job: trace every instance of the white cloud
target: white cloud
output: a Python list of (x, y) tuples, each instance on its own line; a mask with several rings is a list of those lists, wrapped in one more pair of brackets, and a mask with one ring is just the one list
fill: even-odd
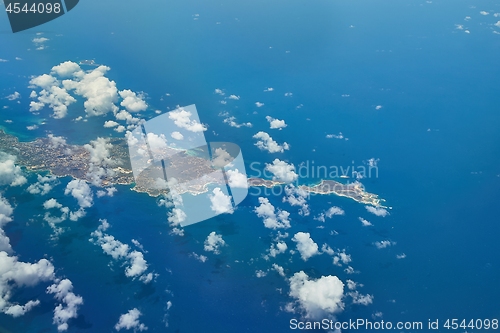
[(19, 166), (15, 165), (16, 157), (0, 151), (0, 185), (20, 186), (26, 184), (27, 180), (23, 175), (21, 168)]
[(292, 184), (290, 184), (285, 187), (285, 195), (281, 201), (286, 202), (293, 206), (300, 206), (299, 214), (307, 217), (310, 213), (309, 206), (307, 203), (306, 197), (308, 197), (308, 193), (302, 189), (296, 187)]
[(369, 206), (365, 206), (366, 210), (371, 213), (377, 216), (384, 217), (388, 215), (390, 215), (388, 211), (386, 209), (378, 207)]
[(485, 11), (480, 11), (480, 14), (485, 16), (491, 14), (489, 12)]
[(274, 91), (274, 88), (270, 87), (267, 88), (263, 91), (266, 92), (270, 92)]
[(13, 212), (13, 208), (7, 200), (3, 197), (0, 192), (0, 251), (4, 251), (10, 253), (12, 252), (12, 250), (9, 237), (5, 235), (3, 228), (6, 224), (12, 221), (12, 217), (11, 216)]
[(29, 300), (25, 305), (21, 305), (17, 304), (9, 306), (4, 312), (6, 314), (10, 315), (15, 318), (23, 315), (28, 312), (34, 307), (39, 305), (41, 301), (37, 300), (35, 301)]
[[(70, 77), (76, 73), (82, 71), (80, 67), (77, 63), (69, 61), (66, 61), (52, 68), (52, 73), (57, 75), (60, 77)], [(79, 73), (82, 74), (84, 73)]]
[(79, 307), (83, 304), (83, 297), (75, 295), (72, 291), (73, 287), (72, 282), (68, 279), (64, 279), (46, 288), (48, 293), (56, 294), (53, 296), (61, 302), (54, 310), (54, 315), (53, 320), (57, 327), (58, 331), (65, 331), (69, 328), (67, 323), (69, 319), (74, 318), (78, 316), (77, 312)]
[(383, 249), (388, 247), (391, 246), (395, 245), (397, 243), (388, 240), (384, 240), (382, 241), (378, 241), (373, 244), (378, 248), (376, 249)]
[(301, 258), (306, 261), (311, 257), (315, 255), (319, 254), (318, 246), (311, 238), (309, 233), (299, 232), (294, 235), (293, 239), (291, 240), (297, 243), (296, 245), (297, 249), (301, 255)]
[(171, 137), (175, 139), (176, 140), (183, 140), (184, 138), (184, 137), (180, 132), (176, 131), (175, 131), (171, 133)]
[(118, 107), (114, 104), (118, 98), (118, 92), (115, 82), (108, 79), (105, 75), (110, 68), (106, 66), (100, 66), (92, 70), (73, 80), (63, 80), (63, 87), (67, 90), (74, 90), (76, 94), (85, 98), (84, 106), (86, 113), (90, 116), (98, 116), (103, 115), (111, 111), (116, 112), (118, 111)]
[(204, 263), (204, 261), (205, 263), (208, 259), (209, 258), (203, 255), (198, 255), (198, 254), (194, 252), (190, 255), (192, 256), (197, 260)]
[(230, 164), (233, 160), (233, 158), (225, 149), (221, 148), (216, 148), (212, 157), (212, 165), (216, 168), (222, 168)]
[[(32, 287), (40, 283), (54, 279), (54, 267), (47, 259), (42, 259), (33, 264), (19, 261), (17, 257), (9, 255), (6, 251), (11, 251), (9, 240), (4, 234), (3, 229), (0, 228), (0, 312), (10, 315), (14, 317), (22, 316), (40, 303), (38, 300), (31, 300), (23, 305), (12, 303), (11, 299), (14, 294), (14, 289), (25, 286)], [(11, 220), (12, 208), (5, 199), (0, 196), (0, 227)]]
[(252, 123), (248, 122), (244, 123), (238, 123), (237, 124), (236, 119), (234, 116), (230, 116), (226, 118), (222, 121), (232, 127), (238, 128), (243, 127), (252, 127)]
[(52, 198), (44, 202), (43, 206), (46, 210), (54, 208), (61, 208), (62, 206), (56, 199)]
[(286, 97), (292, 97), (293, 95), (293, 93), (291, 92), (287, 92), (283, 95)]
[(264, 103), (258, 102), (256, 102), (255, 105), (260, 108), (260, 107), (264, 106)]
[(65, 195), (71, 194), (76, 200), (77, 198), (78, 203), (81, 208), (87, 208), (92, 207), (93, 203), (93, 195), (92, 191), (87, 183), (83, 180), (78, 179), (74, 179), (67, 184), (65, 191)]
[(66, 140), (64, 137), (60, 136), (54, 136), (53, 134), (49, 134), (48, 137), (50, 143), (50, 147), (54, 149), (62, 147), (66, 145)]
[(272, 164), (266, 164), (265, 170), (269, 171), (274, 175), (272, 180), (280, 181), (288, 183), (295, 181), (298, 177), (297, 173), (295, 173), (295, 167), (293, 164), (289, 164), (284, 161), (277, 159), (275, 159)]
[(361, 222), (363, 226), (372, 226), (374, 225), (370, 222), (360, 217), (359, 218), (359, 219)]
[(211, 232), (207, 237), (204, 243), (204, 250), (206, 251), (213, 252), (216, 254), (220, 254), (220, 250), (218, 249), (222, 246), (226, 246), (224, 245), (226, 244), (221, 235), (219, 235), (215, 232)]
[(42, 37), (39, 37), (35, 38), (31, 41), (36, 44), (40, 44), (45, 42), (49, 40), (48, 38)]
[(125, 262), (126, 263), (125, 272), (125, 276), (133, 278), (137, 278), (144, 283), (149, 283), (152, 279), (152, 273), (144, 274), (148, 268), (148, 264), (144, 257), (143, 253), (136, 250), (131, 250), (130, 246), (114, 238), (114, 236), (104, 233), (110, 226), (106, 219), (100, 220), (101, 224), (98, 229), (91, 233), (91, 237), (90, 241), (100, 246), (105, 254), (110, 255), (113, 259)]
[(259, 217), (263, 218), (264, 227), (276, 230), (282, 228), (290, 228), (289, 212), (282, 210), (278, 210), (278, 214), (276, 214), (275, 207), (270, 203), (268, 199), (263, 197), (259, 197), (259, 202), (261, 204), (254, 209), (258, 216)]
[(339, 250), (335, 256), (333, 258), (333, 264), (337, 266), (342, 266), (342, 264), (349, 264), (352, 260), (351, 255), (348, 255), (345, 251), (345, 249), (341, 251)]
[(118, 322), (115, 326), (115, 330), (120, 331), (121, 329), (125, 329), (128, 330), (132, 329), (136, 332), (139, 331), (143, 331), (149, 329), (144, 324), (139, 322), (139, 318), (142, 314), (137, 308), (133, 308), (135, 309), (130, 310), (125, 314), (121, 315)]
[(339, 208), (339, 207), (334, 206), (330, 208), (325, 212), (325, 216), (329, 218), (333, 218), (331, 217), (335, 215), (341, 215), (339, 216), (345, 215), (345, 213), (343, 209)]
[(245, 174), (241, 173), (240, 173), (238, 169), (232, 170), (231, 169), (226, 171), (226, 173), (228, 177), (228, 183), (231, 188), (248, 188), (247, 176)]
[(21, 97), (20, 93), (16, 91), (12, 94), (11, 94), (6, 97), (9, 101), (13, 101), (19, 99)]
[(143, 99), (143, 95), (138, 95), (134, 92), (130, 90), (123, 90), (119, 92), (119, 94), (123, 99), (123, 101), (119, 104), (124, 107), (130, 112), (136, 112), (145, 111), (148, 107), (146, 103)]
[(344, 309), (343, 299), (344, 285), (336, 276), (323, 276), (317, 280), (309, 279), (308, 275), (302, 271), (296, 273), (289, 279), (290, 287), (290, 291), (289, 295), (294, 298), (304, 313), (306, 318), (319, 319), (335, 313), (340, 312)]
[(104, 190), (100, 190), (96, 193), (99, 198), (106, 196), (113, 197), (114, 195), (118, 190), (114, 187), (109, 187)]
[(279, 275), (283, 277), (287, 276), (286, 275), (284, 271), (284, 268), (283, 267), (278, 265), (275, 262), (272, 266), (275, 271), (278, 272)]
[(273, 118), (269, 116), (266, 116), (266, 120), (269, 122), (271, 130), (272, 129), (280, 129), (287, 127), (287, 125), (284, 120), (281, 120)]
[(233, 207), (231, 202), (231, 198), (230, 196), (223, 193), (219, 187), (218, 187), (213, 190), (212, 195), (208, 195), (211, 202), (211, 209), (217, 214), (227, 213), (232, 214), (233, 212)]
[(31, 79), (29, 83), (30, 83), (30, 86), (37, 86), (43, 89), (48, 89), (53, 86), (58, 86), (59, 82), (56, 78), (52, 76), (47, 74), (43, 74), (43, 75), (38, 76)]
[(224, 94), (223, 90), (216, 88), (214, 92), (216, 94), (218, 94), (222, 96), (223, 94), (224, 96)]
[(338, 135), (332, 134), (328, 134), (327, 133), (326, 138), (331, 139), (331, 138), (340, 139), (345, 139), (347, 140), (342, 133), (343, 132), (339, 132), (339, 134)]
[(403, 259), (407, 257), (408, 256), (404, 253), (396, 255), (396, 258), (399, 259)]
[(114, 127), (119, 126), (119, 123), (116, 122), (111, 120), (109, 120), (105, 122), (103, 126), (106, 128), (110, 128)]
[(91, 180), (93, 185), (100, 186), (102, 181), (101, 179), (106, 176), (113, 176), (114, 172), (111, 167), (115, 165), (115, 161), (111, 159), (110, 154), (110, 149), (112, 148), (112, 144), (110, 143), (108, 138), (99, 137), (95, 140), (90, 141), (90, 144), (85, 144), (84, 147), (90, 153), (89, 170), (86, 176)]
[(227, 98), (230, 99), (235, 100), (239, 100), (240, 98), (240, 96), (235, 95), (231, 95)]
[(174, 121), (175, 125), (179, 127), (195, 133), (202, 132), (207, 130), (206, 126), (200, 123), (196, 120), (191, 120), (190, 117), (192, 116), (191, 112), (185, 110), (181, 108), (174, 111), (169, 112), (169, 118)]
[(57, 86), (53, 86), (48, 88), (41, 91), (37, 99), (39, 101), (32, 101), (30, 104), (30, 111), (38, 111), (47, 105), (54, 111), (53, 116), (54, 118), (59, 119), (66, 117), (68, 109), (68, 106), (77, 101), (71, 96), (66, 90)]
[(374, 299), (373, 295), (368, 295), (370, 294), (364, 295), (363, 295), (357, 291), (352, 291), (354, 292), (349, 292), (348, 295), (352, 297), (353, 303), (354, 304), (356, 304), (368, 306), (368, 305), (373, 303), (373, 299)]
[(377, 110), (378, 110), (382, 109), (382, 105), (378, 105), (374, 108)]
[(495, 25), (495, 26), (500, 28), (500, 21), (499, 21), (493, 25)]
[(130, 263), (130, 266), (126, 268), (125, 273), (126, 277), (136, 277), (141, 275), (147, 270), (148, 266), (148, 265), (142, 253), (138, 251), (134, 250), (128, 254), (128, 258)]
[[(279, 254), (284, 253), (288, 248), (287, 244), (283, 241), (279, 241), (275, 244), (271, 244), (271, 247), (270, 247), (268, 256), (270, 257), (275, 257)], [(269, 259), (268, 257), (266, 258)]]
[(267, 274), (267, 272), (261, 270), (257, 270), (255, 273), (256, 277), (259, 278), (265, 277)]
[(268, 151), (270, 153), (284, 152), (284, 150), (289, 150), (289, 146), (288, 143), (284, 142), (283, 145), (278, 144), (277, 142), (273, 140), (271, 136), (268, 133), (261, 131), (259, 132), (253, 136), (253, 138), (258, 139), (257, 143), (255, 144), (259, 149)]

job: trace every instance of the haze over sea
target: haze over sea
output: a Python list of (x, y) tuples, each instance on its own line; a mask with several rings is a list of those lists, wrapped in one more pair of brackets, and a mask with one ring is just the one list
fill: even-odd
[[(500, 136), (499, 85), (500, 18), (498, 1), (296, 1), (144, 1), (86, 1), (65, 16), (25, 33), (10, 34), (6, 15), (0, 14), (0, 58), (9, 61), (0, 63), (0, 127), (25, 142), (50, 134), (66, 137), (68, 143), (82, 145), (99, 137), (124, 136), (102, 126), (113, 114), (74, 122), (78, 116), (85, 116), (82, 98), (69, 107), (67, 118), (54, 119), (47, 107), (37, 115), (29, 113), (30, 77), (50, 73), (52, 67), (66, 61), (94, 60), (112, 69), (105, 75), (121, 89), (143, 92), (149, 108), (139, 116), (145, 120), (180, 106), (196, 104), (201, 122), (209, 126), (205, 134), (208, 141), (234, 142), (241, 147), (248, 175), (257, 177), (250, 164), (262, 169), (277, 158), (297, 166), (306, 161), (321, 166), (366, 166), (377, 162), (378, 177), (360, 179), (368, 192), (378, 194), (392, 208), (386, 217), (371, 215), (361, 203), (333, 195), (313, 195), (309, 199), (310, 216), (299, 215), (299, 208), (282, 201), (283, 194), (266, 196), (275, 207), (290, 212), (291, 227), (285, 240), (290, 250), (266, 261), (263, 257), (278, 233), (266, 228), (254, 211), (259, 195), (249, 195), (233, 214), (225, 214), (185, 228), (183, 236), (171, 235), (165, 208), (158, 205), (158, 199), (129, 190), (131, 186), (119, 185), (114, 196), (97, 198), (81, 220), (61, 222), (64, 232), (57, 237), (43, 218), (43, 203), (51, 197), (76, 210), (75, 200), (63, 194), (71, 177), (65, 177), (45, 196), (28, 194), (25, 187), (2, 187), (2, 194), (15, 208), (12, 221), (4, 228), (20, 261), (35, 262), (44, 257), (52, 260), (58, 275), (71, 279), (76, 293), (85, 299), (77, 319), (70, 320), (68, 332), (111, 332), (121, 315), (136, 307), (142, 314), (139, 320), (152, 332), (288, 332), (290, 318), (302, 318), (299, 307), (296, 314), (284, 310), (293, 300), (288, 279), (302, 269), (311, 279), (334, 274), (345, 283), (349, 279), (364, 285), (358, 292), (373, 295), (373, 302), (365, 306), (346, 298), (344, 310), (334, 314), (338, 321), (361, 318), (398, 322), (456, 319), (500, 318), (499, 259)], [(141, 242), (150, 272), (158, 274), (149, 285), (124, 276), (124, 268), (89, 240), (102, 219), (110, 222), (109, 234), (130, 246), (132, 238)], [(52, 323), (53, 299), (43, 293), (47, 285), (17, 289), (13, 296), (22, 303), (36, 296), (42, 303), (20, 319), (0, 314), (0, 332), (56, 332)], [(336, 266), (326, 252), (303, 261), (291, 236), (299, 232), (308, 232), (317, 245), (327, 244), (350, 255), (353, 262)], [(279, 143), (287, 142), (291, 148), (275, 155), (258, 149), (252, 136), (261, 131), (267, 132)], [(226, 241), (219, 254), (204, 251), (204, 241), (213, 230)], [(322, 222), (314, 219), (334, 205), (346, 212)], [(265, 116), (286, 120), (287, 128), (271, 130)], [(252, 127), (232, 127), (223, 121), (225, 111), (239, 123), (252, 122)], [(38, 32), (47, 39), (42, 50), (32, 41)], [(285, 279), (272, 269), (273, 262), (284, 267)], [(319, 177), (298, 180), (302, 184), (317, 184)], [(388, 240), (393, 244), (379, 250), (375, 243)], [(18, 91), (22, 98), (10, 101), (5, 97)], [(29, 184), (36, 182), (36, 174), (26, 172)], [(364, 227), (358, 217), (369, 220), (374, 226)], [(224, 90), (225, 96), (214, 93), (215, 89)], [(203, 263), (194, 254), (207, 256)], [(268, 274), (257, 278), (259, 270)], [(240, 99), (224, 98), (233, 94)], [(86, 71), (96, 68), (82, 65)]]

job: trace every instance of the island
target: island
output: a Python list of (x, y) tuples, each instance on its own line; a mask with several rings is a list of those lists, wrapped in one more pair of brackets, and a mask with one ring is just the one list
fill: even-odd
[[(110, 161), (106, 167), (112, 172), (107, 172), (100, 180), (102, 186), (110, 186), (114, 184), (133, 185), (132, 190), (148, 194), (154, 197), (168, 193), (170, 188), (180, 194), (189, 193), (196, 195), (207, 192), (210, 184), (225, 184), (224, 176), (213, 168), (212, 162), (201, 154), (197, 155), (183, 151), (177, 151), (175, 157), (166, 162), (152, 162), (135, 180), (131, 165), (127, 142), (125, 138), (108, 138)], [(58, 177), (70, 176), (76, 179), (81, 179), (93, 182), (91, 169), (95, 166), (91, 161), (90, 145), (72, 145), (59, 138), (48, 137), (22, 143), (17, 137), (0, 130), (0, 151), (13, 155), (17, 157), (16, 163), (31, 171), (47, 171)], [(297, 187), (309, 193), (327, 195), (331, 194), (352, 199), (360, 203), (385, 208), (382, 204), (385, 200), (381, 199), (377, 195), (365, 191), (363, 184), (358, 181), (352, 183), (344, 184), (334, 180), (323, 180), (315, 185), (301, 185)], [(248, 179), (248, 187), (262, 187), (272, 188), (278, 186), (288, 186), (285, 182), (254, 177)], [(174, 184), (169, 184), (169, 188), (157, 184), (159, 179), (165, 179), (167, 168), (168, 174), (178, 181)]]

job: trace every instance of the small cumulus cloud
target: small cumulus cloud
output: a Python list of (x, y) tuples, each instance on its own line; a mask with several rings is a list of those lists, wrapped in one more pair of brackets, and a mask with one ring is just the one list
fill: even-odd
[(295, 171), (295, 166), (279, 159), (274, 159), (271, 165), (267, 163), (265, 169), (273, 174), (273, 180), (288, 183), (290, 183), (298, 179), (298, 175)]
[(302, 312), (304, 312), (306, 318), (315, 319), (325, 318), (330, 315), (340, 312), (344, 309), (343, 296), (344, 298), (344, 285), (337, 276), (323, 276), (318, 279), (311, 279), (305, 272), (301, 271), (296, 273), (289, 279), (290, 289), (289, 295), (296, 300), (294, 304), (290, 304), (287, 308), (293, 311), (293, 307), (296, 303)]
[(220, 247), (225, 246), (226, 244), (222, 237), (223, 236), (218, 234), (214, 231), (207, 236), (207, 237), (204, 243), (204, 250), (208, 252), (212, 252), (216, 254), (220, 254)]
[(374, 243), (377, 249), (382, 249), (395, 245), (396, 243), (392, 241), (386, 240), (382, 240), (384, 241), (378, 241)]
[(385, 209), (380, 207), (366, 206), (365, 205), (365, 209), (369, 212), (375, 215), (380, 217), (384, 217), (391, 214)]
[(281, 120), (273, 118), (269, 116), (266, 116), (266, 120), (269, 122), (271, 130), (272, 129), (278, 129), (280, 130), (286, 127), (287, 127), (287, 125), (284, 120)]
[(267, 133), (262, 131), (261, 131), (256, 134), (252, 137), (258, 140), (255, 144), (259, 149), (267, 151), (270, 153), (273, 153), (284, 152), (284, 150), (289, 150), (290, 147), (288, 143), (285, 142), (281, 145), (274, 141), (272, 137)]
[(131, 330), (131, 328), (135, 332), (140, 331), (144, 331), (148, 329), (149, 328), (142, 323), (140, 323), (139, 318), (142, 314), (137, 308), (133, 308), (135, 309), (130, 310), (126, 313), (121, 315), (117, 324), (114, 326), (115, 330), (119, 331), (122, 329)]
[(297, 243), (296, 246), (303, 260), (306, 261), (311, 257), (315, 255), (319, 254), (319, 248), (317, 244), (311, 238), (309, 233), (299, 232), (294, 235), (295, 236), (291, 240)]

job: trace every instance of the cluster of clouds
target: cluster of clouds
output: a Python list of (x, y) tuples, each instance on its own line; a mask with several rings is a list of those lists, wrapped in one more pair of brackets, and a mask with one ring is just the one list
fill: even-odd
[(249, 128), (253, 126), (251, 122), (242, 123), (238, 123), (235, 116), (230, 116), (228, 112), (223, 112), (218, 115), (226, 118), (222, 121), (232, 127), (237, 128), (245, 127), (249, 127)]
[(36, 194), (45, 195), (49, 193), (53, 188), (53, 187), (59, 183), (57, 178), (58, 177), (49, 175), (45, 176), (38, 174), (37, 177), (37, 182), (30, 184), (27, 189), (28, 192), (35, 195)]
[(278, 144), (268, 133), (261, 131), (258, 132), (258, 133), (253, 136), (253, 138), (258, 140), (255, 144), (260, 150), (267, 151), (270, 153), (274, 153), (283, 152), (290, 149), (290, 145), (286, 142), (282, 144)]
[(56, 208), (60, 210), (62, 214), (60, 218), (54, 217), (47, 211), (44, 218), (53, 228), (56, 223), (64, 222), (68, 217), (72, 221), (76, 221), (86, 215), (86, 209), (93, 206), (93, 193), (86, 181), (78, 179), (72, 179), (67, 185), (64, 192), (65, 195), (70, 195), (77, 200), (79, 208), (75, 211), (71, 212), (68, 207), (64, 207), (54, 198), (47, 200), (44, 204), (44, 209), (48, 210)]
[(258, 215), (257, 216), (263, 219), (264, 227), (275, 230), (278, 229), (286, 229), (291, 227), (289, 217), (290, 213), (284, 210), (278, 209), (277, 213), (275, 208), (269, 201), (269, 199), (262, 197), (258, 198), (260, 205), (254, 208), (254, 212)]
[(149, 283), (153, 278), (153, 273), (144, 273), (148, 270), (148, 265), (144, 257), (143, 253), (136, 250), (132, 250), (128, 244), (125, 244), (116, 239), (111, 235), (105, 233), (110, 226), (106, 219), (100, 219), (101, 224), (98, 229), (91, 233), (91, 237), (90, 241), (100, 246), (105, 254), (110, 255), (115, 260), (124, 262), (126, 266), (125, 271), (126, 276), (134, 279), (136, 278), (145, 283)]
[[(125, 121), (129, 129), (133, 128), (139, 122), (139, 118), (132, 117), (132, 113), (137, 113), (147, 110), (148, 106), (143, 93), (137, 93), (127, 89), (119, 91), (115, 83), (106, 76), (110, 68), (106, 66), (99, 66), (91, 70), (85, 71), (75, 62), (67, 61), (52, 68), (50, 74), (44, 74), (31, 78), (29, 87), (33, 89), (29, 97), (33, 99), (30, 104), (30, 112), (37, 112), (48, 106), (53, 112), (52, 117), (58, 119), (65, 118), (68, 114), (68, 107), (77, 102), (77, 98), (83, 98), (85, 112), (88, 117), (95, 116), (102, 116), (112, 112), (115, 117), (116, 121), (109, 120), (104, 123), (104, 127), (111, 128), (118, 132), (124, 132), (126, 127), (116, 122)], [(80, 120), (81, 116), (75, 119)]]
[(15, 288), (29, 287), (33, 287), (43, 282), (54, 282), (46, 290), (47, 294), (54, 294), (55, 299), (60, 302), (54, 309), (53, 321), (57, 326), (59, 332), (68, 330), (68, 321), (72, 318), (76, 318), (79, 307), (84, 303), (82, 297), (73, 293), (73, 286), (70, 280), (66, 279), (58, 279), (55, 275), (55, 269), (52, 263), (46, 259), (41, 259), (37, 262), (33, 263), (19, 261), (17, 257), (13, 255), (13, 251), (10, 244), (10, 240), (5, 234), (3, 229), (5, 225), (13, 220), (12, 216), (14, 209), (6, 199), (0, 194), (0, 311), (8, 315), (15, 317), (20, 317), (41, 303), (38, 299), (30, 300), (24, 304), (20, 304), (12, 300)]

